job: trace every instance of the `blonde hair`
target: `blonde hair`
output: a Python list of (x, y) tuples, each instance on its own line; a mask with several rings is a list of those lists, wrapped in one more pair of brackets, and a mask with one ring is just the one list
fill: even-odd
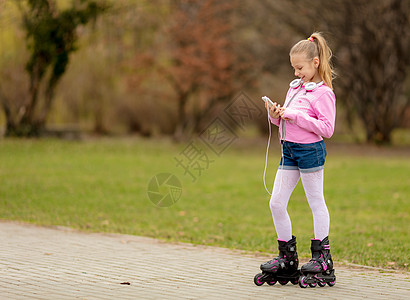
[(304, 53), (310, 61), (317, 57), (319, 58), (319, 65), (318, 72), (321, 78), (326, 85), (333, 89), (332, 82), (336, 75), (336, 74), (331, 63), (332, 52), (323, 36), (320, 32), (314, 32), (308, 39), (300, 41), (293, 46), (290, 51), (289, 55)]

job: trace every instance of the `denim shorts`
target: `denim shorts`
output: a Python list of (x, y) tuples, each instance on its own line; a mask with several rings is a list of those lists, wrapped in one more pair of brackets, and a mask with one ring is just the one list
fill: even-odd
[(283, 153), (280, 164), (279, 169), (294, 170), (298, 170), (305, 173), (314, 172), (320, 170), (324, 168), (325, 159), (327, 154), (326, 147), (323, 140), (318, 142), (307, 144), (303, 144), (290, 142), (286, 141), (282, 141), (282, 149)]

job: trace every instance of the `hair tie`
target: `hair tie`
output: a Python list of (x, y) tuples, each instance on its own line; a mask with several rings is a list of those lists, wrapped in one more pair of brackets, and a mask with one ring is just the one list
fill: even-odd
[(314, 38), (311, 36), (308, 38), (306, 39), (309, 40), (309, 41), (314, 42)]

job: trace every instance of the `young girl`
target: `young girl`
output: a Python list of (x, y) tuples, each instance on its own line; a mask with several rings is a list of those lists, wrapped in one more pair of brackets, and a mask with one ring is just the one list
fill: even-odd
[(262, 271), (279, 275), (294, 273), (298, 266), (298, 260), (296, 250), (296, 238), (292, 234), (291, 222), (287, 210), (288, 201), (300, 178), (303, 185), (307, 199), (313, 215), (315, 238), (311, 240), (312, 259), (300, 269), (302, 273), (298, 283), (302, 287), (318, 285), (323, 286), (327, 283), (331, 286), (335, 284), (335, 279), (328, 237), (329, 231), (329, 215), (323, 193), (323, 172), (326, 154), (326, 148), (322, 137), (330, 138), (334, 130), (336, 109), (335, 104), (336, 99), (332, 87), (333, 70), (330, 63), (331, 51), (321, 33), (315, 32), (308, 39), (300, 41), (290, 49), (290, 61), (297, 79), (291, 82), (283, 108), (275, 103), (269, 110), (269, 118), (272, 123), (279, 126), (280, 138), (282, 146), (282, 158), (275, 178), (270, 205), (279, 245), (279, 256), (261, 265)]

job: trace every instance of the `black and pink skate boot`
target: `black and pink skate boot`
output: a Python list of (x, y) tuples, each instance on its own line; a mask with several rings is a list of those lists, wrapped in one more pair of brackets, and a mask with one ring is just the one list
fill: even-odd
[(311, 242), (312, 259), (307, 263), (302, 266), (301, 271), (302, 274), (299, 279), (299, 286), (305, 289), (308, 285), (311, 287), (316, 287), (316, 284), (323, 288), (327, 284), (330, 286), (334, 286), (336, 281), (335, 271), (333, 268), (333, 263), (332, 258), (330, 252), (330, 248), (328, 236), (321, 241), (317, 239), (312, 239)]
[(297, 284), (300, 276), (300, 272), (298, 269), (298, 256), (296, 250), (296, 237), (292, 236), (292, 239), (287, 242), (279, 240), (278, 241), (279, 256), (265, 263), (260, 266), (262, 273), (258, 273), (254, 278), (254, 283), (259, 286), (266, 282), (270, 285), (274, 285), (278, 280), (280, 284), (285, 285), (290, 281), (293, 284)]

